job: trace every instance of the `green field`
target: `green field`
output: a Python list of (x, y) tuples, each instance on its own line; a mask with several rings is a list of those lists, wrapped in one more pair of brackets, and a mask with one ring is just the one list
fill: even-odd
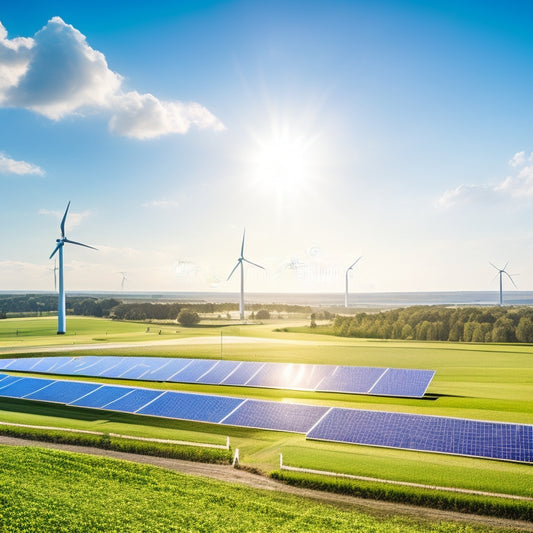
[[(104, 320), (68, 317), (69, 334), (57, 338), (53, 319), (10, 319), (0, 321), (0, 357), (9, 357), (9, 346), (15, 346), (29, 350), (29, 356), (38, 354), (40, 346), (83, 344), (130, 343), (127, 347), (77, 351), (72, 354), (144, 355), (221, 358), (220, 336), (222, 331), (222, 358), (227, 359), (435, 369), (436, 375), (425, 398), (421, 400), (296, 391), (176, 384), (141, 384), (146, 386), (276, 400), (370, 409), (387, 410), (533, 424), (533, 348), (527, 345), (491, 345), (363, 340), (331, 337), (309, 333), (293, 333), (273, 330), (288, 325), (283, 321), (264, 324), (186, 329), (173, 325), (150, 325), (138, 323), (121, 323)], [(532, 466), (528, 465), (426, 453), (307, 441), (303, 435), (200, 424), (18, 401), (1, 401), (0, 420), (13, 422), (85, 429), (170, 439), (218, 442), (229, 434), (233, 448), (239, 447), (241, 462), (267, 472), (274, 470), (279, 462), (279, 453), (283, 453), (285, 464), (380, 478), (533, 497)], [(181, 344), (167, 345), (135, 346), (135, 342), (157, 341), (175, 339)], [(249, 342), (231, 343), (230, 336), (253, 337)], [(212, 344), (194, 344), (197, 337), (211, 337)], [(67, 355), (59, 350), (48, 354)]]
[(306, 500), (303, 506), (301, 498), (269, 491), (261, 491), (183, 475), (156, 468), (119, 461), (41, 449), (2, 447), (0, 451), (2, 470), (0, 477), (0, 530), (5, 533), (44, 531), (76, 533), (98, 531), (139, 531), (242, 532), (257, 531), (287, 532), (292, 531), (323, 532), (327, 531), (376, 533), (381, 532), (482, 532), (490, 529), (443, 522), (438, 524), (391, 517), (378, 518), (358, 511)]

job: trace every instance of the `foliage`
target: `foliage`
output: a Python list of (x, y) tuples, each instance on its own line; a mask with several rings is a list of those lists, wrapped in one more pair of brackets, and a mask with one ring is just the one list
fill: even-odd
[(264, 309), (259, 309), (261, 310), (258, 310), (255, 316), (255, 317), (257, 320), (261, 320), (270, 319), (270, 313), (268, 310)]
[(409, 308), (392, 310), (373, 314), (361, 313), (352, 316), (336, 315), (331, 331), (335, 335), (349, 337), (393, 339), (435, 341), (472, 342), (478, 343), (491, 342), (505, 343), (514, 342), (533, 342), (533, 307), (467, 307), (451, 308), (440, 306), (414, 306)]
[(289, 484), (309, 489), (325, 491), (371, 499), (376, 499), (466, 513), (479, 514), (522, 520), (533, 520), (533, 506), (530, 501), (523, 501), (477, 495), (472, 495), (412, 487), (357, 480), (346, 478), (277, 470), (271, 473), (271, 477)]
[(198, 313), (189, 309), (182, 309), (178, 315), (177, 320), (180, 325), (184, 327), (192, 327), (196, 325), (200, 322), (200, 317)]
[(329, 531), (377, 533), (395, 531), (414, 533), (421, 531), (440, 533), (489, 531), (485, 528), (445, 522), (435, 523), (398, 517), (377, 518), (357, 510), (347, 510), (281, 493), (231, 485), (218, 481), (189, 476), (149, 466), (103, 458), (36, 448), (2, 447), (0, 453), (2, 472), (0, 479), (0, 529), (3, 533), (47, 531), (75, 533), (99, 531), (166, 531), (210, 532), (214, 531), (237, 532), (251, 531), (260, 532), (318, 532)]

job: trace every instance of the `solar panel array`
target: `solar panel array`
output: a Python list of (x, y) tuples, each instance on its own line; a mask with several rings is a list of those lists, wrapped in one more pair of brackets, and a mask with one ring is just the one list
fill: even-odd
[(261, 362), (151, 357), (81, 356), (83, 357), (53, 357), (8, 359), (0, 360), (0, 369), (7, 370), (85, 376), (186, 383), (193, 383), (286, 389), (411, 397), (423, 397), (435, 373), (431, 370), (398, 369), (386, 368)]
[(397, 448), (525, 462), (533, 462), (533, 425), (525, 425), (434, 416), (337, 408), (333, 408), (307, 433), (307, 438), (314, 439), (374, 446)]
[(233, 397), (160, 390), (83, 382), (12, 376), (0, 374), (0, 397), (6, 397), (60, 403), (76, 406), (194, 421), (290, 432), (305, 433), (311, 439), (426, 451), (533, 463), (533, 425), (528, 425), (481, 421), (432, 416), (338, 408), (280, 402), (253, 400)]

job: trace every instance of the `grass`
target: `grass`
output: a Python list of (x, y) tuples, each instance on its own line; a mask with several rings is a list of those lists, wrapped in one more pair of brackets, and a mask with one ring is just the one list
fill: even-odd
[(435, 524), (403, 518), (379, 518), (354, 510), (347, 510), (284, 494), (250, 489), (183, 475), (151, 467), (96, 457), (92, 457), (41, 449), (2, 447), (0, 451), (1, 472), (0, 477), (0, 530), (5, 533), (39, 531), (47, 531), (77, 533), (93, 531), (175, 531), (206, 532), (217, 531), (234, 532), (343, 531), (372, 533), (387, 532), (489, 532), (488, 528), (449, 523)]
[[(260, 337), (265, 341), (240, 344), (223, 343), (223, 359), (435, 369), (436, 374), (424, 400), (296, 391), (176, 384), (140, 383), (142, 386), (160, 388), (357, 408), (384, 410), (532, 424), (533, 418), (533, 348), (526, 345), (500, 345), (347, 339), (309, 333), (273, 332), (287, 322), (264, 324), (227, 326), (223, 330), (223, 336)], [(372, 477), (513, 494), (532, 497), (531, 466), (463, 457), (320, 442), (306, 441), (303, 435), (176, 421), (14, 400), (1, 400), (0, 420), (101, 431), (149, 437), (220, 443), (226, 435), (230, 435), (232, 447), (239, 447), (241, 462), (267, 472), (274, 470), (279, 463), (279, 453), (283, 452), (285, 462), (290, 465)], [(149, 355), (181, 357), (220, 357), (220, 328), (178, 328), (174, 326), (157, 326), (163, 335), (145, 333), (147, 324), (121, 323), (103, 320), (69, 317), (69, 327), (78, 327), (79, 335), (70, 334), (58, 338), (55, 334), (55, 322), (45, 319), (0, 320), (0, 344), (11, 347), (17, 342), (11, 331), (19, 325), (21, 330), (35, 320), (37, 329), (48, 328), (48, 336), (26, 336), (21, 342), (30, 350), (44, 339), (50, 344), (72, 343), (79, 340), (108, 337), (112, 342), (180, 338), (184, 344), (107, 349), (73, 352), (77, 355)], [(211, 336), (214, 344), (187, 344), (187, 337)], [(139, 385), (140, 382), (94, 379), (100, 381)]]

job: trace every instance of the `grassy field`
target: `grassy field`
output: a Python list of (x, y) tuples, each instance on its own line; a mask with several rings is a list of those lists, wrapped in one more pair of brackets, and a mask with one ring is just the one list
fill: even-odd
[[(143, 386), (347, 407), (397, 411), (533, 424), (533, 348), (526, 345), (489, 345), (343, 339), (308, 333), (294, 333), (272, 330), (287, 326), (285, 322), (272, 322), (262, 325), (242, 325), (188, 329), (175, 326), (163, 326), (69, 317), (70, 334), (55, 336), (55, 321), (47, 319), (0, 320), (0, 357), (4, 357), (1, 346), (24, 346), (32, 353), (38, 353), (38, 346), (96, 343), (116, 342), (133, 343), (125, 348), (78, 351), (74, 354), (145, 355), (221, 358), (220, 331), (224, 336), (255, 337), (248, 342), (223, 344), (222, 355), (224, 359), (435, 369), (436, 375), (423, 400), (279, 390), (176, 384), (139, 383)], [(152, 437), (219, 443), (226, 434), (231, 437), (232, 447), (239, 447), (242, 462), (267, 472), (277, 468), (280, 451), (286, 464), (373, 477), (497, 492), (533, 497), (532, 471), (529, 465), (425, 453), (306, 441), (303, 435), (200, 424), (18, 401), (3, 400), (0, 409), (0, 420), (121, 433)], [(156, 341), (161, 339), (176, 339), (177, 345), (135, 346), (134, 342)], [(194, 344), (192, 337), (212, 337), (212, 344)], [(38, 335), (19, 334), (33, 329)], [(120, 381), (126, 385), (140, 382)]]
[(303, 506), (302, 499), (283, 494), (245, 488), (178, 474), (156, 468), (107, 459), (41, 449), (2, 447), (0, 451), (2, 470), (0, 477), (0, 530), (6, 533), (38, 531), (47, 531), (77, 533), (93, 531), (181, 531), (200, 532), (223, 531), (228, 532), (267, 531), (284, 532), (294, 531), (383, 532), (489, 532), (489, 528), (473, 527), (450, 523), (434, 524), (402, 518), (377, 518), (359, 511), (344, 509), (307, 500)]

